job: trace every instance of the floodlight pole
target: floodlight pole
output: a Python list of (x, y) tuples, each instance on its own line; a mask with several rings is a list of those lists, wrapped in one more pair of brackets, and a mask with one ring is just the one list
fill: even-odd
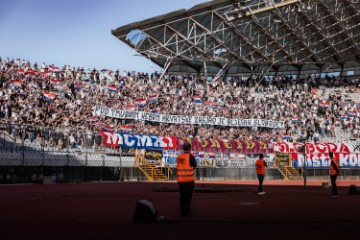
[(303, 147), (304, 161), (304, 171), (303, 175), (304, 183), (304, 188), (307, 188), (306, 170), (307, 165), (306, 156), (306, 140), (308, 139), (304, 138), (300, 138), (295, 141), (302, 143), (303, 143)]
[(204, 73), (204, 77), (205, 85), (204, 87), (206, 88), (206, 92), (208, 92), (209, 88), (208, 87), (207, 77), (208, 77), (207, 65), (206, 61), (203, 61)]
[(163, 79), (163, 78), (171, 64), (172, 64), (172, 60), (173, 60), (172, 58), (168, 57), (165, 63), (161, 74), (159, 80)]
[(120, 151), (119, 158), (120, 162), (119, 163), (119, 181), (123, 181), (122, 174), (122, 149), (120, 145), (119, 148), (119, 153)]

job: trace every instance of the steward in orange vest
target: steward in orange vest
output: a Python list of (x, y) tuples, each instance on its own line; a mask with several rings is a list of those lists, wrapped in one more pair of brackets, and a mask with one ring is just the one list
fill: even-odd
[(330, 176), (332, 188), (332, 196), (334, 197), (338, 197), (337, 192), (337, 188), (336, 181), (337, 177), (340, 173), (340, 169), (339, 160), (334, 157), (332, 152), (329, 152), (329, 157), (331, 161), (330, 166)]
[(194, 156), (190, 154), (191, 144), (186, 141), (183, 146), (184, 153), (179, 155), (176, 159), (177, 163), (177, 181), (179, 186), (180, 202), (180, 211), (182, 216), (189, 216), (190, 206), (194, 189), (195, 183), (194, 184), (195, 176), (195, 170), (194, 170), (197, 166), (196, 160)]
[(263, 160), (263, 154), (261, 154), (260, 153), (259, 158), (256, 162), (256, 172), (258, 179), (259, 183), (258, 188), (258, 195), (263, 195), (266, 193), (263, 190), (263, 182), (265, 175), (265, 168), (267, 167), (267, 163)]

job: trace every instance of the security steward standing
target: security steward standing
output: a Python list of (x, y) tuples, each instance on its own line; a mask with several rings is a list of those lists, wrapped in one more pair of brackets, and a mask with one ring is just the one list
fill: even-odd
[(256, 162), (256, 172), (258, 179), (259, 183), (258, 188), (258, 195), (263, 195), (266, 193), (263, 190), (263, 183), (265, 175), (265, 167), (267, 167), (267, 163), (264, 161), (263, 157), (264, 157), (262, 153), (261, 155), (260, 153), (259, 158)]
[(184, 153), (177, 156), (176, 160), (177, 162), (177, 181), (179, 186), (180, 202), (180, 208), (182, 216), (189, 216), (190, 212), (190, 207), (193, 193), (195, 185), (194, 178), (195, 169), (197, 166), (196, 160), (194, 156), (190, 154), (191, 146), (190, 142), (184, 142), (183, 147)]
[(330, 176), (332, 188), (332, 197), (338, 197), (337, 190), (336, 180), (338, 176), (340, 173), (340, 169), (339, 160), (334, 157), (332, 152), (329, 152), (329, 156), (331, 161), (330, 166)]

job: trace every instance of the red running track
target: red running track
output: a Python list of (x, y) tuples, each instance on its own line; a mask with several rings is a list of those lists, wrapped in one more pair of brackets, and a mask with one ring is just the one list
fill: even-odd
[[(339, 181), (339, 198), (331, 198), (331, 190), (321, 188), (322, 181), (309, 181), (306, 190), (303, 186), (303, 182), (281, 181), (264, 181), (264, 189), (268, 194), (261, 196), (257, 195), (256, 181), (220, 182), (196, 182), (197, 189), (233, 189), (238, 191), (230, 192), (195, 192), (192, 204), (193, 214), (189, 217), (181, 217), (179, 213), (179, 199), (176, 182), (158, 183), (132, 182), (32, 185), (0, 185), (0, 235), (3, 240), (20, 239), (45, 239), (49, 240), (66, 239), (84, 240), (89, 239), (117, 239), (121, 240), (136, 239), (167, 239), (171, 240), (196, 239), (202, 240), (215, 239), (327, 239), (359, 239), (360, 215), (360, 195), (348, 195), (349, 184), (359, 184), (359, 181)], [(160, 214), (171, 223), (145, 223), (139, 224), (131, 223), (136, 203), (139, 199), (146, 199), (155, 204)], [(154, 191), (154, 189), (165, 189), (173, 191)]]

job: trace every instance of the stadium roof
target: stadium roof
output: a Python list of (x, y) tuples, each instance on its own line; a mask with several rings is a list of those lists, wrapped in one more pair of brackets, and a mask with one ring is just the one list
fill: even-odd
[(227, 0), (213, 0), (195, 6), (187, 10), (182, 9), (141, 21), (132, 23), (112, 30), (112, 34), (140, 54), (149, 59), (169, 72), (189, 72), (211, 74), (217, 74), (260, 73), (279, 73), (296, 74), (324, 72), (329, 71), (358, 69), (360, 65), (360, 0), (247, 0), (243, 1)]

